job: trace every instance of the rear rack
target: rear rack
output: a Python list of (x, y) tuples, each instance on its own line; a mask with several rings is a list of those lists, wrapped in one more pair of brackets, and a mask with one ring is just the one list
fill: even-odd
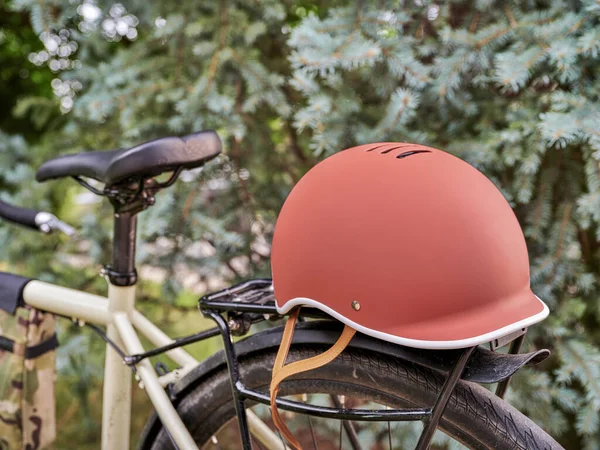
[[(214, 315), (226, 313), (228, 332), (236, 336), (241, 336), (247, 334), (252, 324), (268, 320), (276, 320), (282, 317), (276, 310), (272, 279), (255, 279), (240, 283), (231, 287), (201, 297), (198, 303), (199, 308), (203, 315), (214, 319)], [(159, 355), (167, 351), (207, 339), (222, 334), (223, 330), (216, 327), (182, 338), (176, 339), (170, 344), (142, 353), (131, 355), (126, 355), (100, 330), (95, 326), (95, 330), (107, 342), (123, 354), (124, 363), (129, 365), (134, 371), (136, 364), (147, 358)], [(322, 318), (329, 318), (331, 317), (317, 309), (306, 307), (302, 311), (303, 316)]]
[[(248, 332), (252, 324), (268, 319), (281, 317), (276, 310), (271, 279), (256, 279), (237, 284), (229, 288), (203, 296), (199, 301), (199, 310), (206, 316), (210, 316), (210, 314), (226, 312), (228, 319), (227, 324), (232, 334), (237, 335), (243, 335)], [(208, 329), (192, 335), (177, 339), (172, 343), (140, 354), (126, 355), (107, 338), (105, 334), (95, 327), (97, 331), (105, 341), (114, 346), (123, 355), (124, 363), (129, 365), (134, 371), (136, 364), (147, 358), (159, 355), (167, 351), (207, 339), (219, 335), (221, 332), (218, 327)]]
[(246, 281), (220, 291), (203, 296), (199, 301), (199, 309), (202, 311), (223, 311), (241, 313), (251, 313), (277, 315), (274, 293), (271, 279), (256, 279), (254, 280)]
[[(203, 314), (211, 311), (222, 312), (227, 312), (230, 319), (243, 316), (252, 318), (253, 323), (267, 319), (268, 320), (277, 319), (283, 317), (277, 312), (272, 280), (264, 278), (246, 281), (214, 293), (203, 296), (199, 301), (199, 309)], [(325, 318), (332, 319), (332, 317), (318, 309), (305, 306), (302, 309), (301, 317)], [(233, 332), (235, 327), (231, 327), (231, 322), (230, 326)]]
[[(246, 334), (253, 323), (269, 319), (283, 317), (277, 313), (272, 282), (270, 279), (259, 279), (245, 282), (212, 294), (206, 295), (199, 300), (199, 308), (204, 316), (214, 321), (222, 337), (227, 364), (229, 372), (235, 409), (238, 420), (243, 449), (252, 449), (251, 441), (245, 409), (245, 401), (250, 400), (270, 406), (270, 396), (263, 392), (246, 387), (240, 375), (240, 370), (232, 335)], [(334, 401), (335, 407), (326, 407), (283, 399), (275, 399), (280, 409), (322, 417), (349, 420), (378, 421), (404, 421), (425, 420), (424, 431), (417, 447), (418, 450), (427, 448), (453, 390), (476, 347), (459, 350), (458, 360), (451, 366), (449, 374), (434, 406), (426, 408), (392, 409), (367, 410), (363, 409), (347, 409)], [(318, 309), (306, 307), (302, 309), (303, 316), (330, 317)], [(225, 311), (227, 319), (222, 316)]]

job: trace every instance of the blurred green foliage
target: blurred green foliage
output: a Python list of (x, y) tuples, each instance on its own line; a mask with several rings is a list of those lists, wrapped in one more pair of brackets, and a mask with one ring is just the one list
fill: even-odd
[[(190, 173), (158, 197), (156, 206), (140, 215), (139, 263), (149, 280), (140, 285), (141, 303), (150, 315), (176, 334), (195, 331), (201, 324), (196, 312), (183, 312), (203, 292), (242, 278), (269, 275), (269, 246), (276, 214), (290, 189), (308, 168), (329, 154), (360, 142), (393, 140), (418, 142), (448, 150), (475, 165), (496, 183), (513, 206), (528, 239), (533, 290), (551, 306), (551, 318), (530, 330), (529, 348), (550, 347), (555, 355), (541, 367), (525, 370), (514, 381), (508, 398), (569, 448), (600, 449), (600, 301), (600, 106), (599, 101), (600, 7), (596, 1), (526, 1), (456, 0), (449, 2), (325, 1), (310, 2), (221, 0), (212, 2), (176, 1), (150, 2), (0, 0), (0, 198), (52, 211), (80, 228), (81, 240), (69, 241), (60, 236), (37, 237), (28, 231), (0, 224), (1, 268), (102, 294), (106, 287), (96, 270), (110, 258), (110, 207), (105, 203), (97, 203), (69, 180), (43, 185), (33, 183), (35, 167), (47, 158), (69, 152), (118, 148), (161, 136), (215, 128), (223, 138), (225, 154), (201, 172)], [(60, 356), (59, 417), (63, 417), (59, 449), (75, 442), (97, 445), (102, 345), (85, 333), (80, 337), (65, 325)], [(135, 393), (143, 413), (133, 419), (139, 427), (150, 407)], [(215, 348), (197, 349), (199, 357)]]

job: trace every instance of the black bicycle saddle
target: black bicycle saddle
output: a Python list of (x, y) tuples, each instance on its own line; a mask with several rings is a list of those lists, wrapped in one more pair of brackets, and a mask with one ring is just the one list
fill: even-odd
[(40, 182), (63, 177), (89, 177), (110, 186), (125, 180), (137, 178), (150, 178), (165, 172), (198, 167), (215, 157), (221, 152), (221, 142), (216, 132), (211, 130), (207, 130), (182, 137), (166, 137), (147, 142), (128, 149), (120, 149), (108, 151), (97, 151), (66, 155), (52, 159), (44, 163), (38, 170), (36, 174), (36, 180)]

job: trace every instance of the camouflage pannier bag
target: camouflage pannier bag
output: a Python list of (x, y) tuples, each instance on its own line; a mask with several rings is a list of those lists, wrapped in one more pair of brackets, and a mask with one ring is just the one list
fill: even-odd
[(24, 304), (22, 298), (23, 287), (31, 280), (19, 276), (0, 272), (0, 450), (34, 450), (44, 448), (54, 441), (56, 432), (55, 409), (55, 350), (58, 344), (55, 332), (55, 317), (51, 314), (42, 312)]

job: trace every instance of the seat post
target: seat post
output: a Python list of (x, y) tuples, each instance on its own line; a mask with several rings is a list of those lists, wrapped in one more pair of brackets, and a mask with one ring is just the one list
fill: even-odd
[[(129, 316), (135, 305), (135, 286), (137, 279), (135, 264), (136, 215), (139, 210), (124, 211), (116, 205), (114, 216), (113, 254), (112, 265), (106, 266), (104, 270), (109, 282), (108, 299), (108, 308), (111, 318), (107, 326), (107, 336), (120, 348), (126, 348), (123, 338), (116, 327), (114, 321), (117, 314)], [(112, 450), (116, 448), (128, 450), (130, 439), (132, 374), (130, 369), (124, 362), (120, 354), (107, 345), (105, 360), (103, 395), (102, 450)]]
[(135, 253), (137, 217), (135, 212), (115, 212), (114, 217), (113, 258), (112, 265), (105, 269), (111, 284), (118, 286), (131, 286), (136, 284), (137, 280), (137, 274), (135, 266)]

